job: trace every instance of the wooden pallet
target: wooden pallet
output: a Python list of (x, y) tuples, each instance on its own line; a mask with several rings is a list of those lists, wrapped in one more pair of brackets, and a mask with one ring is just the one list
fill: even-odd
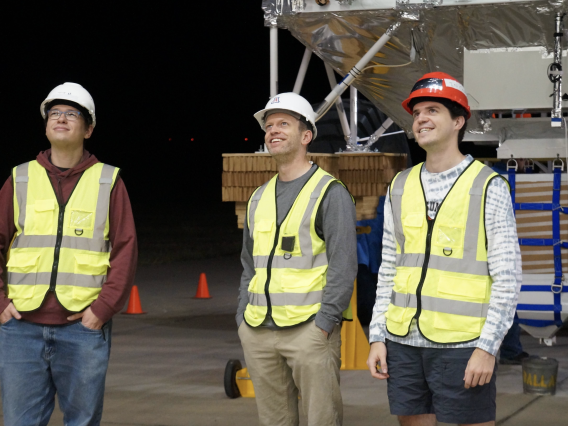
[[(406, 154), (369, 153), (343, 153), (339, 154), (308, 154), (308, 160), (313, 162), (332, 175), (342, 180), (356, 200), (357, 220), (370, 219), (376, 218), (376, 210), (380, 196), (386, 195), (387, 186), (395, 175), (406, 168)], [(275, 160), (267, 153), (253, 154), (223, 154), (222, 197), (223, 202), (235, 202), (235, 210), (238, 220), (239, 229), (243, 227), (247, 201), (257, 187), (262, 185), (276, 174), (277, 170)]]

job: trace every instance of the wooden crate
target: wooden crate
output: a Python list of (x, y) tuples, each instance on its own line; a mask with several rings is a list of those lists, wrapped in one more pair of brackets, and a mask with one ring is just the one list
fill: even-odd
[[(339, 154), (308, 154), (308, 160), (312, 161), (324, 170), (343, 181), (356, 200), (357, 220), (370, 219), (376, 218), (376, 210), (380, 196), (386, 195), (387, 186), (395, 175), (406, 168), (406, 154), (367, 153), (343, 153)], [(253, 154), (222, 154), (223, 160), (222, 189), (222, 201), (235, 203), (239, 229), (243, 227), (246, 210), (246, 203), (256, 188), (262, 185), (277, 173), (276, 163), (269, 153)]]

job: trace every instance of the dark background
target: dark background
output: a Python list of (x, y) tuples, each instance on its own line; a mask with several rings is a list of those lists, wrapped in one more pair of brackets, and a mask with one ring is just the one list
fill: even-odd
[[(0, 29), (4, 45), (2, 75), (0, 113), (4, 118), (2, 136), (5, 149), (0, 157), (0, 175), (8, 177), (11, 167), (34, 158), (40, 150), (49, 148), (39, 110), (40, 104), (55, 86), (67, 81), (80, 83), (92, 94), (96, 104), (97, 127), (85, 147), (102, 161), (122, 168), (124, 178), (134, 206), (184, 203), (193, 209), (202, 205), (209, 210), (221, 200), (221, 152), (254, 152), (263, 141), (263, 134), (252, 114), (265, 106), (269, 96), (269, 29), (264, 27), (260, 0), (243, 2), (189, 2), (184, 6), (164, 3), (163, 7), (145, 7), (133, 2), (131, 8), (103, 8), (91, 3), (91, 7), (67, 4), (10, 13), (3, 18), (9, 25)], [(280, 31), (280, 91), (291, 91), (302, 56), (304, 47), (286, 31)], [(302, 94), (311, 99), (323, 100), (329, 86), (321, 83), (317, 75), (325, 75), (321, 60), (313, 58)]]
[[(39, 7), (30, 3), (20, 9), (5, 5), (0, 30), (2, 37), (2, 82), (0, 86), (3, 148), (0, 158), (0, 179), (7, 178), (13, 166), (32, 159), (42, 150), (49, 148), (39, 110), (40, 104), (54, 87), (66, 81), (81, 83), (91, 94), (96, 104), (97, 127), (85, 147), (101, 161), (120, 167), (132, 202), (139, 233), (143, 261), (163, 261), (220, 254), (238, 251), (240, 233), (237, 229), (233, 203), (221, 203), (221, 152), (254, 152), (263, 141), (263, 134), (252, 114), (263, 108), (269, 97), (269, 29), (264, 26), (260, 0), (242, 1), (163, 3), (151, 7), (139, 2), (130, 2), (122, 6), (106, 6), (95, 3), (49, 3)], [(279, 90), (283, 92), (292, 90), (305, 47), (282, 29), (279, 33)], [(301, 94), (313, 103), (319, 103), (330, 92), (322, 61), (313, 55)], [(424, 155), (410, 142), (413, 162), (421, 161)], [(176, 257), (166, 253), (187, 253)]]

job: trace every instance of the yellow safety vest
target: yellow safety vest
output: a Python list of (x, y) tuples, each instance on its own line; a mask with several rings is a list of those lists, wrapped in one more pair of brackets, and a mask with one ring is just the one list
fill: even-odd
[(411, 322), (415, 317), (421, 334), (428, 340), (438, 343), (458, 343), (478, 339), (486, 319), (492, 282), (488, 269), (484, 216), (485, 206), (485, 191), (490, 181), (499, 175), (478, 161), (474, 161), (460, 175), (441, 204), (434, 220), (428, 220), (427, 208), (420, 178), (422, 164), (399, 173), (392, 182), (390, 192), (395, 229), (396, 249), (396, 272), (391, 300), (386, 314), (388, 331), (393, 335), (403, 337), (408, 334)]
[(318, 208), (329, 185), (338, 180), (323, 170), (318, 168), (303, 187), (281, 225), (277, 226), (276, 186), (277, 175), (254, 192), (248, 204), (247, 216), (249, 232), (254, 241), (253, 252), (255, 275), (250, 281), (248, 290), (249, 300), (244, 316), (247, 324), (256, 327), (262, 323), (270, 311), (275, 324), (281, 327), (293, 326), (306, 321), (320, 310), (328, 265), (325, 242), (316, 234), (315, 225)]
[(81, 312), (97, 298), (106, 279), (111, 249), (109, 238), (109, 215), (110, 193), (120, 169), (101, 163), (97, 163), (84, 171), (66, 204), (59, 205), (54, 189), (45, 169), (36, 160), (13, 168), (14, 196), (14, 220), (17, 232), (9, 252), (8, 271), (8, 294), (17, 310), (25, 312), (38, 309), (49, 291), (54, 291), (58, 300), (64, 308), (72, 312)]

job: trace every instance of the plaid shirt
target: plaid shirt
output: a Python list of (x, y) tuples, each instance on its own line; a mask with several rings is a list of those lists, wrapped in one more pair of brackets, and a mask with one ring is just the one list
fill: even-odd
[[(493, 281), (486, 323), (482, 329), (480, 338), (470, 342), (455, 344), (437, 344), (424, 339), (419, 330), (414, 319), (411, 324), (409, 334), (405, 337), (392, 336), (386, 329), (385, 313), (388, 308), (394, 284), (396, 252), (396, 245), (394, 235), (394, 225), (389, 193), (387, 194), (384, 211), (384, 225), (382, 263), (379, 271), (376, 298), (370, 329), (370, 342), (383, 341), (388, 340), (417, 347), (440, 348), (454, 348), (477, 347), (496, 356), (503, 339), (513, 321), (522, 278), (521, 256), (516, 229), (516, 224), (508, 186), (502, 179), (493, 179), (487, 189), (485, 222), (488, 245), (488, 262), (489, 272)], [(474, 160), (469, 154), (461, 163), (449, 170), (439, 173), (429, 173), (423, 165), (421, 175), (428, 208), (428, 216), (433, 219), (436, 215), (438, 207), (456, 180), (469, 164)]]

